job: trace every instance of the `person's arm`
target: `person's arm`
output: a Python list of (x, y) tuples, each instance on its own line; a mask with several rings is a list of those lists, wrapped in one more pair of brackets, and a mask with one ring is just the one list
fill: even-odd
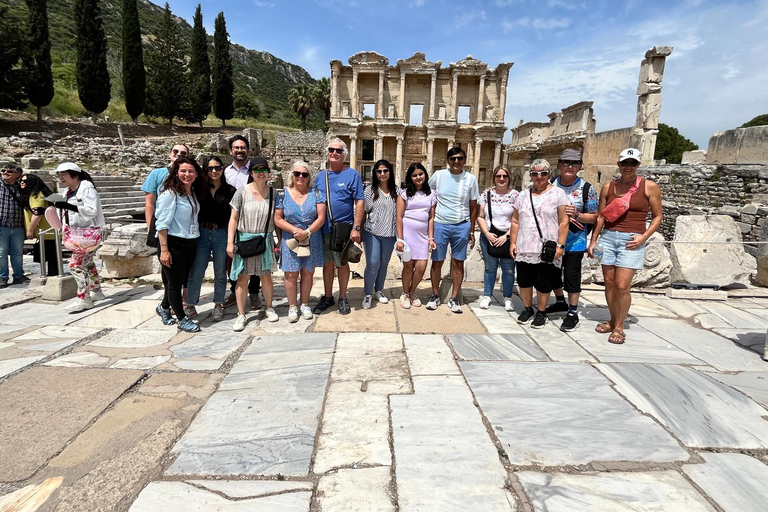
[(405, 200), (400, 196), (398, 194), (396, 205), (396, 230), (398, 242), (396, 244), (396, 250), (400, 251), (404, 251), (404, 243), (399, 240), (404, 240), (403, 239), (404, 234), (403, 223), (403, 219), (406, 206)]
[(645, 180), (645, 190), (650, 202), (651, 212), (652, 217), (651, 222), (646, 230), (643, 234), (633, 236), (633, 240), (626, 244), (627, 249), (632, 250), (640, 248), (661, 225), (663, 212), (660, 190), (658, 184), (649, 180)]
[(33, 214), (27, 227), (27, 231), (26, 236), (27, 239), (31, 239), (35, 238), (34, 233), (38, 226), (40, 221), (43, 217), (43, 215), (35, 215)]
[[(354, 226), (362, 226), (362, 224), (364, 213), (364, 200), (356, 200), (355, 205)], [(351, 233), (350, 238), (353, 242), (359, 243), (362, 239), (361, 232), (353, 229)]]
[(602, 230), (605, 220), (602, 214), (603, 210), (606, 205), (608, 191), (610, 183), (606, 183), (602, 188), (600, 192), (598, 210), (595, 226), (592, 232), (590, 242), (587, 250), (589, 257), (594, 258), (593, 249)]
[(489, 226), (487, 224), (485, 217), (485, 205), (478, 203), (477, 210), (478, 208), (477, 217), (477, 225), (482, 233), (488, 240), (490, 242), (496, 238), (494, 234), (490, 232)]
[(228, 227), (228, 238), (227, 247), (226, 251), (230, 258), (234, 258), (234, 247), (235, 235), (237, 228), (239, 220), (239, 215), (238, 211), (233, 208), (231, 213), (229, 222)]
[(428, 245), (431, 250), (436, 250), (437, 246), (434, 240), (434, 220), (436, 205), (433, 205), (429, 210), (428, 233)]
[(558, 245), (555, 254), (555, 259), (559, 258), (565, 253), (564, 248), (567, 238), (568, 231), (569, 217), (566, 211), (566, 205), (561, 205), (557, 207), (559, 225), (558, 230), (557, 243)]
[(172, 264), (172, 260), (171, 255), (168, 249), (168, 240), (167, 236), (168, 230), (166, 229), (157, 231), (161, 253), (159, 258), (162, 265), (170, 268)]
[(470, 249), (475, 247), (475, 237), (474, 233), (477, 219), (478, 218), (477, 199), (473, 200), (470, 200), (470, 235), (469, 239), (470, 243)]
[(151, 221), (154, 216), (155, 212), (155, 206), (157, 199), (157, 194), (149, 193), (145, 193), (145, 218), (148, 231), (150, 226)]
[(517, 254), (516, 242), (518, 234), (519, 226), (519, 217), (518, 210), (516, 207), (513, 212), (509, 233), (510, 235), (510, 254), (512, 258), (516, 258)]
[(99, 199), (98, 194), (92, 186), (88, 186), (83, 192), (82, 199), (82, 205), (78, 207), (78, 213), (84, 218), (89, 220), (94, 218), (98, 215)]

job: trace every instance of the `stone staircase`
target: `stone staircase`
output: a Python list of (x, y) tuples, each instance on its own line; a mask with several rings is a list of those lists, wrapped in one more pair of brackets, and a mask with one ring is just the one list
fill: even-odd
[(91, 175), (100, 198), (104, 215), (107, 222), (118, 220), (129, 220), (144, 214), (145, 202), (145, 194), (141, 191), (140, 186), (134, 183), (130, 178), (126, 177), (107, 175)]

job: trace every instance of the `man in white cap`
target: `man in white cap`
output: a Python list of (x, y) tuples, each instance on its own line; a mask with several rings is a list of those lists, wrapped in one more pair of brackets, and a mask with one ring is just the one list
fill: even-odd
[[(569, 227), (561, 271), (557, 275), (553, 283), (553, 291), (557, 301), (546, 309), (546, 313), (567, 312), (561, 326), (561, 331), (568, 332), (577, 328), (579, 323), (577, 310), (581, 287), (581, 271), (583, 257), (587, 247), (587, 236), (591, 226), (596, 222), (598, 206), (598, 194), (593, 186), (578, 176), (583, 164), (580, 152), (574, 149), (565, 149), (558, 160), (559, 177), (554, 180), (554, 185), (562, 189), (572, 204), (565, 207), (569, 220)], [(568, 292), (568, 302), (565, 301), (564, 292)]]
[(17, 182), (22, 173), (22, 169), (10, 163), (4, 165), (2, 169), (2, 178), (0, 182), (0, 289), (8, 286), (9, 270), (8, 262), (9, 256), (13, 272), (13, 284), (23, 284), (30, 280), (24, 275), (23, 264), (23, 245), (25, 237), (24, 219), (20, 188)]

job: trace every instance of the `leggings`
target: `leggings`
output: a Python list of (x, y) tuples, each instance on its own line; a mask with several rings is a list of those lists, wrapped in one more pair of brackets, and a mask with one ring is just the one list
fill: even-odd
[[(94, 292), (100, 290), (100, 278), (93, 260), (93, 252), (73, 251), (69, 261), (69, 269), (77, 284), (77, 295), (78, 299), (85, 299), (90, 290)], [(55, 259), (56, 255), (50, 254)]]
[(195, 259), (196, 253), (196, 239), (187, 239), (169, 235), (167, 237), (168, 247), (171, 257), (171, 266), (167, 267), (161, 264), (162, 273), (165, 280), (165, 291), (163, 300), (161, 304), (162, 308), (166, 309), (171, 308), (179, 321), (185, 318), (182, 297), (182, 289), (187, 280)]

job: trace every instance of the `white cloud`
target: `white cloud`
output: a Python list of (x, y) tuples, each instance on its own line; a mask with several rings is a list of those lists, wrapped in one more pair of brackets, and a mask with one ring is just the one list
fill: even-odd
[(525, 17), (514, 20), (506, 18), (502, 20), (502, 32), (509, 33), (518, 28), (532, 28), (539, 31), (544, 31), (562, 29), (568, 28), (572, 21), (570, 18), (532, 18)]
[(567, 10), (573, 10), (582, 9), (586, 8), (586, 2), (579, 2), (564, 0), (548, 0), (548, 6), (551, 8), (557, 7), (561, 7)]
[(477, 21), (485, 21), (487, 18), (487, 14), (485, 10), (471, 12), (467, 14), (455, 15), (454, 18), (454, 28), (458, 29)]
[(253, 0), (254, 5), (261, 8), (274, 8), (275, 4), (271, 2), (267, 2), (260, 0)]
[(426, 3), (427, 0), (416, 0), (412, 3), (411, 7), (423, 7)]

